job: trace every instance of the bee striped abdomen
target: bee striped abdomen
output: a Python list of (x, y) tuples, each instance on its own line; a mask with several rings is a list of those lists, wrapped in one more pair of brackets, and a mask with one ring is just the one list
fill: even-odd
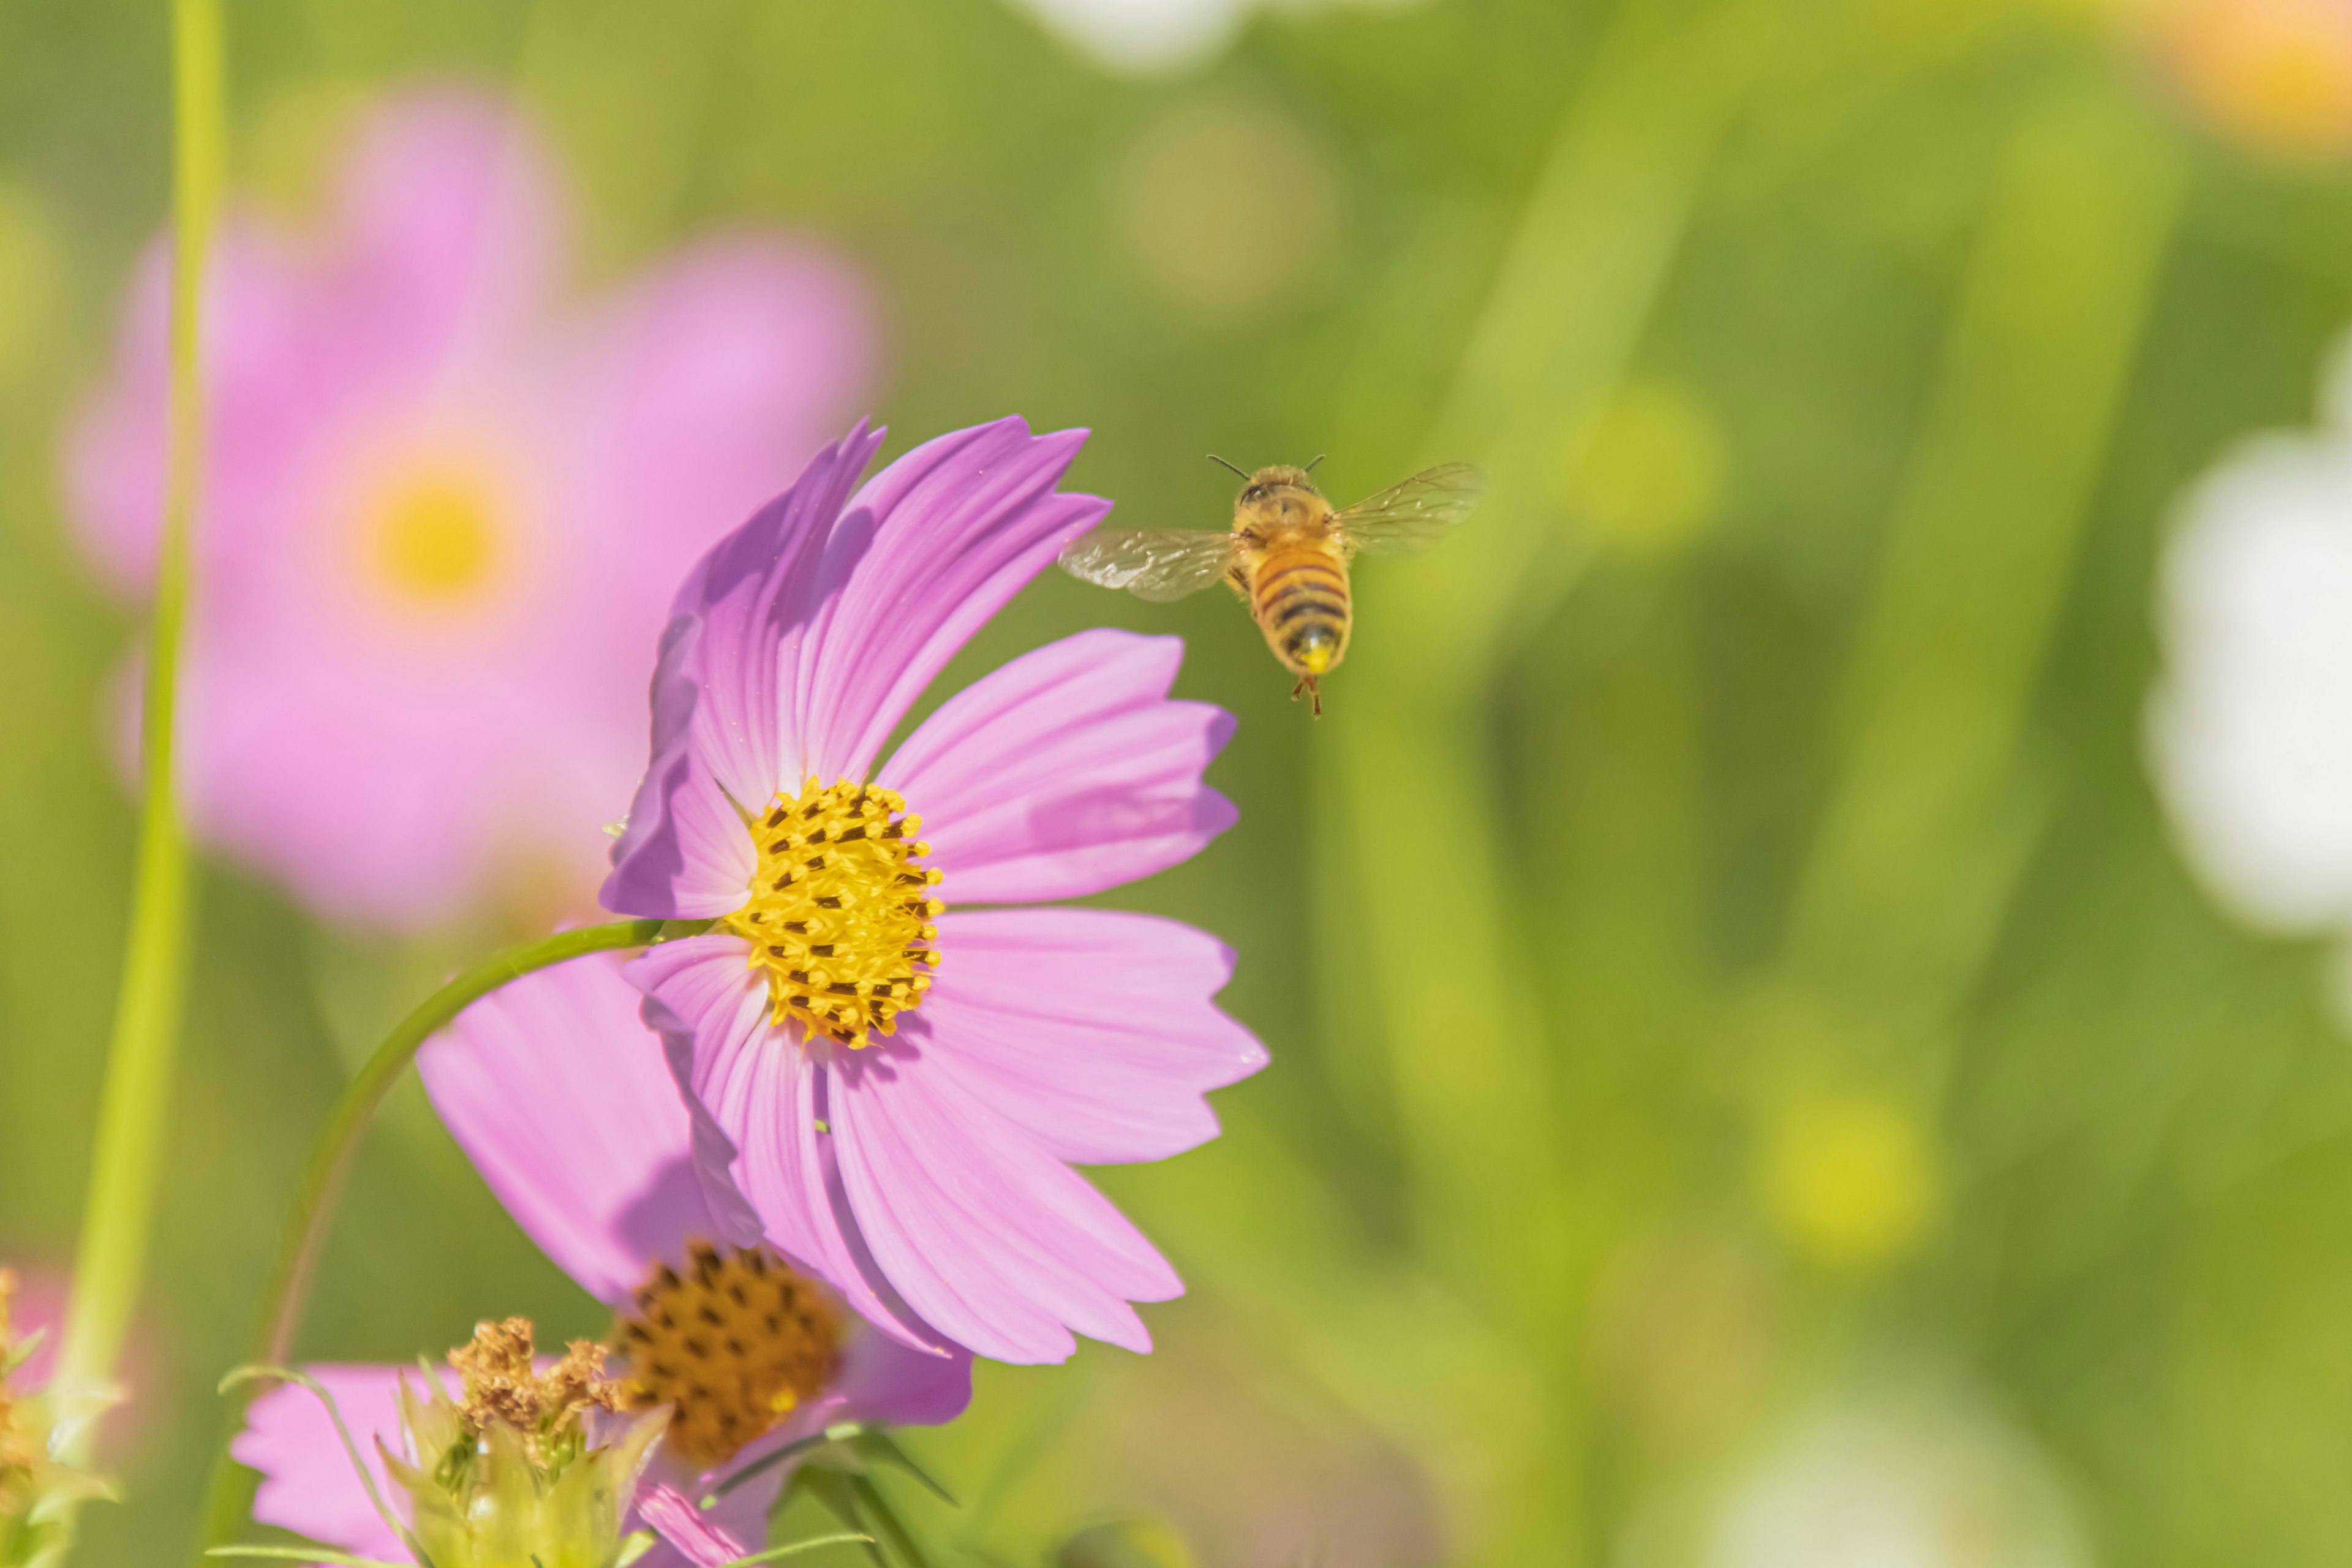
[(1351, 618), (1349, 591), (1345, 567), (1331, 552), (1319, 548), (1282, 550), (1266, 557), (1259, 565), (1250, 590), (1253, 613), (1276, 656), (1295, 673), (1318, 676), (1337, 667), (1346, 647)]

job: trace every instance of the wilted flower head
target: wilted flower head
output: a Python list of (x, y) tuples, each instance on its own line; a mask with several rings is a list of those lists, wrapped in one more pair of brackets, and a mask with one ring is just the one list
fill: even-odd
[[(864, 286), (852, 268), (811, 243), (754, 234), (700, 243), (598, 301), (569, 300), (566, 201), (550, 156), (518, 114), (490, 96), (448, 89), (397, 96), (364, 118), (334, 174), (329, 213), (302, 227), (247, 212), (224, 222), (205, 306), (210, 442), (197, 546), (199, 593), (183, 668), (181, 763), (191, 821), (206, 842), (272, 875), (319, 912), (379, 927), (413, 927), (454, 916), (495, 889), (541, 921), (589, 905), (608, 824), (623, 812), (642, 752), (642, 650), (659, 630), (667, 593), (692, 560), (811, 451), (863, 390), (875, 354)], [(138, 275), (112, 374), (71, 433), (67, 490), (81, 543), (126, 595), (145, 593), (156, 547), (164, 451), (167, 252), (159, 246)]]
[(456, 1398), (430, 1375), (421, 1391), (403, 1377), (399, 1393), (404, 1454), (375, 1437), (387, 1472), (408, 1498), (411, 1531), (433, 1568), (609, 1568), (618, 1553), (639, 1476), (668, 1418), (664, 1409), (620, 1424), (593, 1419), (618, 1407), (618, 1390), (602, 1374), (603, 1347), (576, 1341), (551, 1368), (536, 1365), (530, 1323), (512, 1319), (478, 1325), (473, 1341), (447, 1357), (461, 1381)]
[(1204, 1093), (1264, 1066), (1264, 1048), (1213, 1002), (1231, 973), (1231, 953), (1205, 934), (1169, 921), (1089, 908), (946, 909), (944, 900), (1024, 906), (1099, 892), (1189, 858), (1234, 821), (1234, 809), (1201, 777), (1232, 731), (1223, 710), (1170, 698), (1181, 643), (1098, 628), (1017, 658), (946, 701), (878, 768), (882, 745), (933, 677), (981, 625), (1109, 508), (1056, 487), (1084, 433), (1036, 436), (1009, 418), (928, 441), (859, 484), (883, 437), (862, 426), (814, 459), (793, 488), (712, 549), (679, 591), (654, 681), (654, 752), (603, 896), (620, 913), (718, 921), (717, 931), (654, 948), (628, 967), (694, 1112), (697, 1168), (739, 1244), (763, 1238), (838, 1289), (858, 1312), (911, 1346), (951, 1342), (1013, 1363), (1061, 1360), (1076, 1331), (1142, 1351), (1150, 1342), (1130, 1302), (1170, 1299), (1182, 1289), (1165, 1259), (1071, 1165), (1162, 1159), (1216, 1134)]

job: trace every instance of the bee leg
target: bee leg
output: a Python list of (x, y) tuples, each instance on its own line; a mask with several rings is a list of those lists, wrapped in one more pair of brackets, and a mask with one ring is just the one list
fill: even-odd
[(1311, 700), (1313, 717), (1320, 718), (1321, 709), (1318, 678), (1311, 675), (1300, 677), (1290, 696), (1294, 701), (1303, 690)]

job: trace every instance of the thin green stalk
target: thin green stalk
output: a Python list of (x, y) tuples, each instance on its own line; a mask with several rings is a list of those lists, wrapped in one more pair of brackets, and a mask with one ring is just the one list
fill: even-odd
[[(142, 1280), (177, 1048), (189, 954), (190, 856), (173, 791), (175, 691), (179, 656), (190, 593), (193, 524), (203, 482), (200, 296), (224, 179), (226, 132), (223, 31), (218, 0), (173, 0), (175, 256), (171, 302), (168, 468), (142, 716), (143, 789), (130, 926), (95, 1141), (90, 1184), (56, 1382), (68, 1399), (91, 1395), (110, 1384)], [(96, 1423), (72, 1426), (62, 1458), (78, 1467), (88, 1464)]]
[[(708, 923), (635, 920), (576, 929), (505, 950), (455, 977), (408, 1015), (383, 1041), (338, 1099), (315, 1143), (284, 1228), (248, 1360), (258, 1365), (287, 1363), (330, 1219), (359, 1147), (360, 1136), (425, 1042), (476, 1000), (524, 974), (589, 953), (642, 946), (705, 930)], [(252, 1497), (251, 1474), (228, 1458), (224, 1449), (208, 1490), (201, 1545), (205, 1548), (226, 1544), (248, 1517)], [(235, 1395), (228, 1420), (232, 1433), (262, 1384), (247, 1384)]]
[(1832, 994), (1906, 1051), (1947, 1026), (1988, 956), (2049, 802), (2032, 769), (2029, 718), (2036, 683), (2061, 611), (2183, 194), (2181, 162), (2165, 130), (2142, 106), (2096, 76), (2022, 120), (2013, 136), (1961, 287), (1948, 347), (1842, 692), (1838, 774), (1790, 911), (1783, 979)]

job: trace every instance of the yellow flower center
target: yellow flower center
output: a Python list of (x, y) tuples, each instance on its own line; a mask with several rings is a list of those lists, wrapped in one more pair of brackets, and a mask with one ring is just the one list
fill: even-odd
[(373, 563), (382, 581), (400, 598), (423, 606), (442, 607), (474, 595), (488, 583), (498, 564), (500, 511), (489, 489), (476, 477), (430, 472), (405, 479), (385, 494), (372, 521)]
[(763, 1248), (720, 1252), (705, 1242), (689, 1244), (690, 1270), (684, 1275), (661, 1264), (635, 1297), (638, 1315), (624, 1320), (615, 1333), (616, 1352), (628, 1361), (627, 1397), (632, 1409), (673, 1406), (667, 1439), (673, 1452), (703, 1469), (721, 1465), (830, 1384), (838, 1367), (841, 1327), (838, 1311), (815, 1286)]
[(717, 923), (751, 943), (751, 966), (767, 973), (775, 1025), (797, 1017), (812, 1039), (823, 1037), (855, 1049), (871, 1044), (873, 1029), (890, 1036), (898, 1015), (919, 1006), (937, 963), (935, 918), (945, 906), (927, 894), (941, 874), (916, 864), (929, 849), (913, 837), (921, 822), (896, 792), (841, 781), (824, 788), (812, 776), (797, 799), (778, 795), (766, 816), (751, 825), (759, 857), (748, 904)]

